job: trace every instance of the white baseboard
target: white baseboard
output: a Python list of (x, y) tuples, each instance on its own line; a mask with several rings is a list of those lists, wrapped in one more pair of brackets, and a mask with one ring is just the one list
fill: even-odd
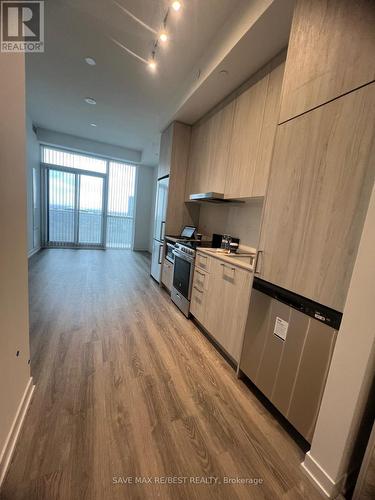
[(28, 258), (32, 257), (34, 255), (41, 250), (41, 246), (38, 247), (33, 249), (28, 252)]
[(17, 441), (21, 429), (30, 403), (35, 386), (34, 387), (32, 377), (30, 377), (19, 405), (10, 430), (0, 455), (0, 489), (4, 479), (12, 457)]
[(302, 463), (302, 467), (309, 476), (314, 482), (328, 498), (337, 498), (343, 490), (345, 484), (346, 478), (346, 474), (342, 476), (339, 480), (335, 481), (329, 476), (319, 464), (312, 456), (310, 451), (306, 453), (304, 462)]

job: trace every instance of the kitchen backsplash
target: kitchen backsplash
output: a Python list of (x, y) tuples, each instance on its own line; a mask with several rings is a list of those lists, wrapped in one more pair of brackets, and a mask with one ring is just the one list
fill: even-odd
[(227, 234), (240, 238), (240, 247), (246, 250), (246, 247), (257, 248), (259, 235), (263, 200), (261, 199), (239, 205), (225, 204), (201, 204), (199, 223), (199, 230), (202, 234), (210, 236), (214, 233)]

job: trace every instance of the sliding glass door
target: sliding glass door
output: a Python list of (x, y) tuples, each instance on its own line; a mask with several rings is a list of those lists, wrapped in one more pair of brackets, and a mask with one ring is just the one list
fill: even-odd
[(79, 189), (78, 218), (78, 244), (82, 246), (104, 246), (103, 224), (104, 216), (103, 194), (104, 182), (104, 178), (92, 175), (88, 175), (78, 174)]
[(41, 153), (42, 176), (44, 201), (43, 206), (43, 245), (51, 247), (74, 247), (131, 249), (133, 244), (135, 201), (136, 167), (128, 164), (46, 146), (42, 146)]
[(48, 226), (48, 243), (58, 246), (63, 245), (67, 245), (72, 246), (75, 242), (75, 228), (76, 212), (75, 208), (76, 200), (76, 175), (72, 173), (50, 169), (47, 171), (48, 187), (47, 197), (48, 201), (48, 210), (47, 214)]
[(83, 247), (91, 247), (100, 248), (104, 247), (104, 175), (71, 172), (66, 169), (46, 168), (47, 184), (47, 235), (46, 242), (48, 246)]

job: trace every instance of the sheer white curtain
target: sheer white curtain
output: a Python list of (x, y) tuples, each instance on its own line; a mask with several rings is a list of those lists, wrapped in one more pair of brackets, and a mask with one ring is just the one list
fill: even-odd
[(135, 191), (136, 167), (127, 164), (109, 161), (108, 192), (107, 223), (107, 230), (106, 245), (110, 248), (131, 248), (132, 246), (134, 221)]

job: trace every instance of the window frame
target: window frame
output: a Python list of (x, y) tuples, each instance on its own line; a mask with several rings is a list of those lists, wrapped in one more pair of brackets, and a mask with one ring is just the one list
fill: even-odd
[[(109, 181), (110, 162), (131, 166), (135, 168), (134, 183), (134, 208), (132, 217), (128, 216), (127, 218), (132, 219), (132, 234), (130, 246), (130, 250), (134, 250), (135, 224), (136, 217), (138, 176), (139, 172), (139, 165), (133, 162), (105, 156), (78, 151), (62, 147), (52, 146), (40, 143), (40, 182), (41, 188), (40, 192), (41, 210), (41, 243), (43, 247), (49, 247), (48, 242), (48, 169), (56, 169), (70, 173), (76, 174), (89, 175), (103, 178), (104, 186), (103, 194), (104, 198), (103, 223), (103, 247), (99, 247), (105, 249), (112, 247), (107, 247), (107, 234)], [(50, 163), (42, 161), (44, 148), (55, 150), (101, 160), (106, 163), (105, 173), (73, 167), (68, 167), (63, 165)]]

